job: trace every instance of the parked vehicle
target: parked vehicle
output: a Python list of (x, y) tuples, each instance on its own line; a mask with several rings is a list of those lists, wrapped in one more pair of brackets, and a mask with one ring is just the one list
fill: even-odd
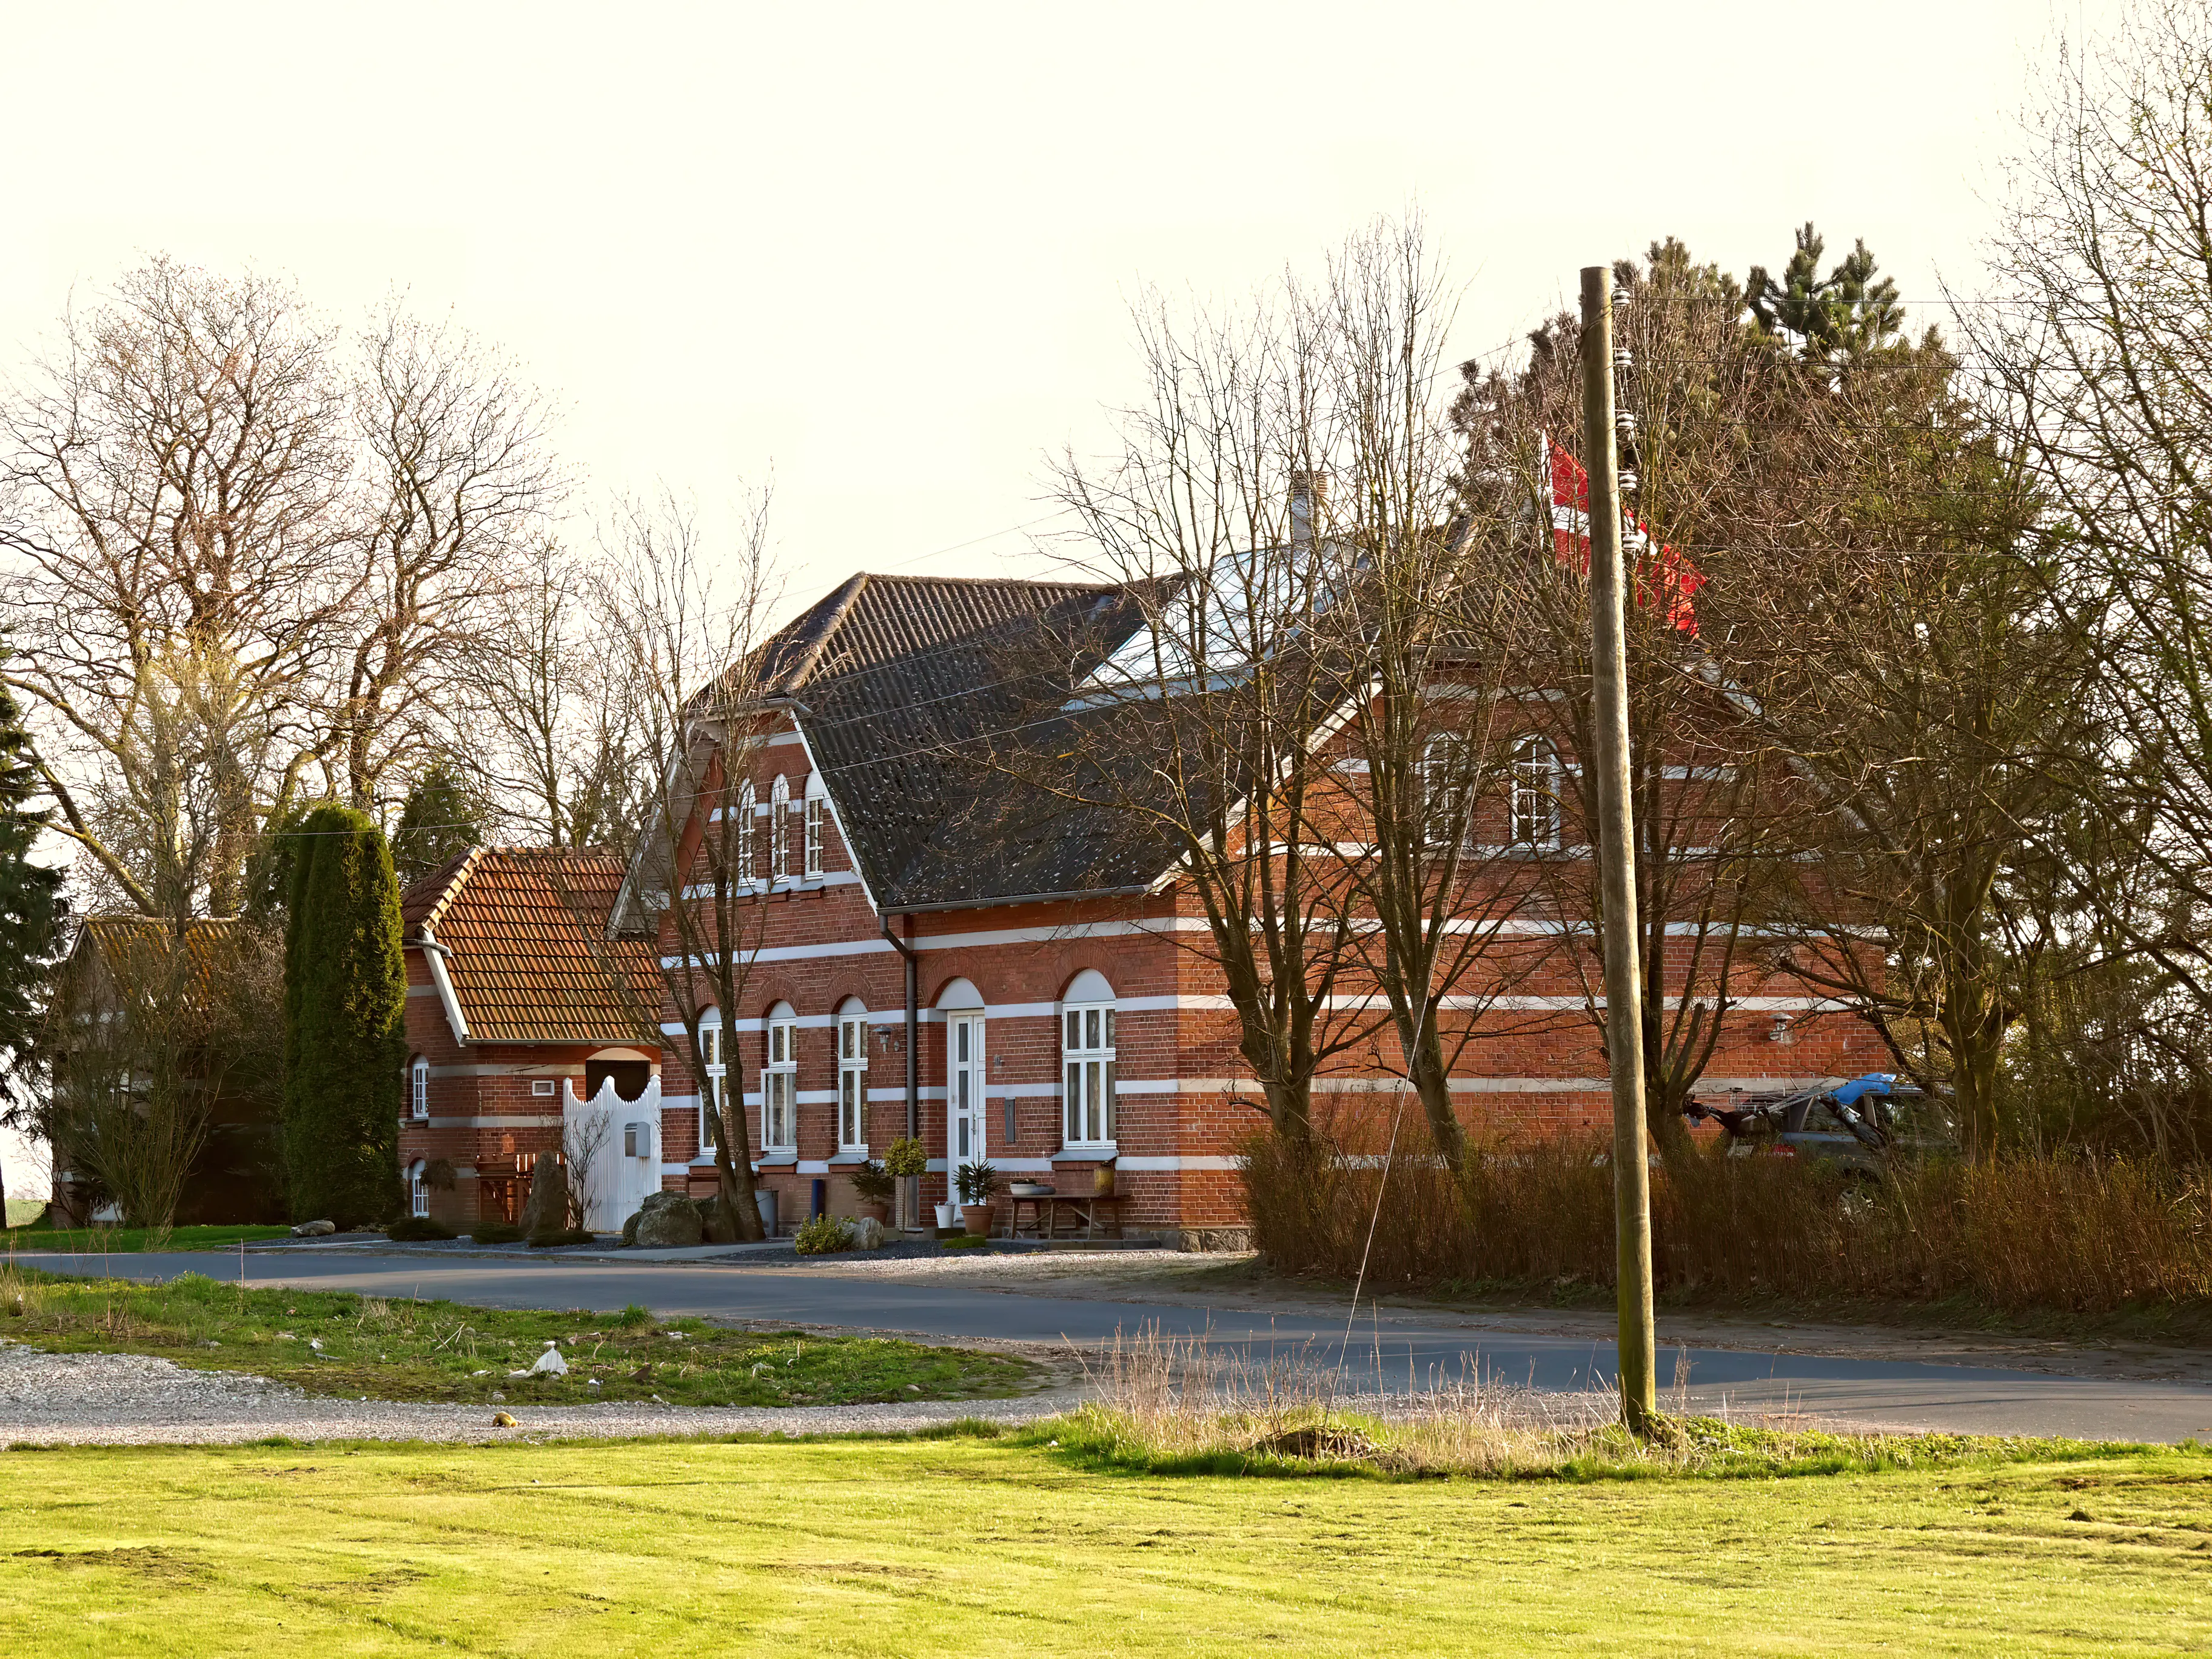
[(1956, 1151), (1947, 1124), (1922, 1091), (1889, 1073), (1870, 1073), (1844, 1083), (1773, 1095), (1731, 1094), (1724, 1105), (1692, 1099), (1683, 1109), (1690, 1122), (1713, 1121), (1729, 1135), (1730, 1156), (1776, 1155), (1829, 1161), (1851, 1172), (1879, 1179), (1888, 1164), (1899, 1158), (1917, 1159)]

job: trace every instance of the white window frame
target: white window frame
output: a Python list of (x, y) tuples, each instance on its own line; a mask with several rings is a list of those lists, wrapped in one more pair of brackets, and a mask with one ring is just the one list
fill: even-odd
[(1115, 1003), (1107, 1000), (1063, 1003), (1059, 1018), (1061, 1048), (1062, 1143), (1065, 1148), (1107, 1151), (1115, 1147), (1118, 1131), (1115, 1091), (1116, 1037)]
[(768, 830), (768, 866), (764, 879), (770, 888), (788, 878), (790, 787), (787, 777), (779, 774), (771, 784)]
[(1466, 814), (1464, 798), (1469, 781), (1459, 774), (1464, 764), (1463, 739), (1452, 732), (1433, 733), (1423, 745), (1420, 772), (1423, 844), (1434, 849), (1448, 846), (1450, 838), (1444, 833), (1444, 821), (1455, 814), (1462, 817), (1461, 832), (1463, 840), (1471, 826), (1471, 815)]
[(778, 1005), (780, 1012), (772, 1012), (764, 1022), (765, 1062), (761, 1073), (760, 1144), (763, 1154), (796, 1153), (796, 1054), (799, 1021), (787, 1005)]
[(1540, 733), (1527, 733), (1517, 738), (1513, 745), (1508, 830), (1510, 844), (1543, 851), (1557, 850), (1560, 843), (1560, 796), (1563, 772), (1556, 747)]
[(410, 1171), (410, 1215), (419, 1218), (427, 1218), (429, 1213), (428, 1202), (428, 1193), (423, 1162), (417, 1160)]
[(827, 807), (826, 792), (818, 774), (810, 775), (805, 791), (802, 826), (802, 872), (805, 878), (818, 879), (824, 874), (825, 862)]
[(755, 839), (757, 811), (757, 793), (751, 780), (746, 780), (740, 788), (738, 807), (738, 827), (735, 841), (737, 869), (734, 873), (739, 884), (749, 886), (757, 884)]
[(698, 1158), (710, 1158), (717, 1140), (719, 1115), (726, 1102), (727, 1067), (727, 1032), (719, 1009), (708, 1009), (702, 1013), (698, 1021), (699, 1100)]
[(417, 1055), (411, 1061), (410, 1066), (410, 1119), (416, 1122), (427, 1122), (429, 1115), (428, 1086), (429, 1076), (429, 1065), (427, 1057)]
[(839, 1013), (836, 1022), (838, 1138), (840, 1152), (866, 1155), (866, 1099), (870, 1030), (866, 1009), (851, 1006)]

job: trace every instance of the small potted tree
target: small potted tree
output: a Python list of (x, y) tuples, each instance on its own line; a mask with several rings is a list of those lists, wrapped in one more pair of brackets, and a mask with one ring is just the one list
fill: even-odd
[(896, 1179), (882, 1164), (871, 1160), (863, 1163), (851, 1171), (849, 1177), (863, 1216), (872, 1218), (879, 1224), (889, 1224), (890, 1207), (896, 1191)]
[(995, 1220), (995, 1206), (990, 1201), (999, 1185), (999, 1177), (994, 1167), (986, 1162), (976, 1162), (961, 1165), (957, 1173), (957, 1183), (961, 1202), (963, 1223), (970, 1237), (987, 1237), (993, 1232)]
[(921, 1227), (920, 1179), (927, 1170), (928, 1155), (921, 1139), (904, 1136), (894, 1141), (887, 1150), (883, 1161), (884, 1169), (895, 1182), (894, 1191), (901, 1197), (898, 1224), (902, 1227)]

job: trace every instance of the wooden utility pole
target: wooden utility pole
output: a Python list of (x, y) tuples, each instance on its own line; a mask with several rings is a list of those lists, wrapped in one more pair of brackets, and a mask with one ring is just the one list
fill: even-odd
[(1636, 887), (1631, 806), (1624, 581), (1615, 430), (1610, 269), (1599, 265), (1581, 270), (1581, 358), (1589, 544), (1598, 838), (1604, 927), (1606, 1036), (1613, 1106), (1613, 1167), (1615, 1194), (1619, 1371), (1623, 1422), (1636, 1435), (1647, 1435), (1656, 1423), (1656, 1348)]

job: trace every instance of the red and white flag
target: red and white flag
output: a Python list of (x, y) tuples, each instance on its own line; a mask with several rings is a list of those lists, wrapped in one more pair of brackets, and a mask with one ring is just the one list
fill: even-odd
[[(1707, 580), (1689, 559), (1670, 546), (1659, 546), (1655, 553), (1648, 526), (1631, 516), (1635, 533), (1632, 538), (1637, 602), (1656, 611), (1664, 622), (1681, 632), (1694, 635), (1698, 630), (1692, 596)], [(1544, 435), (1545, 463), (1549, 475), (1555, 557), (1587, 578), (1590, 562), (1588, 475), (1583, 466), (1569, 452)]]

